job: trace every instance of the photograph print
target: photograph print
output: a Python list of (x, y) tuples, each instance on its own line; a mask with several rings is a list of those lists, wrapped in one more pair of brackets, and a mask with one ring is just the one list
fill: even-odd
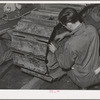
[(30, 3), (32, 4), (22, 3), (1, 3), (0, 6), (0, 89), (19, 89), (23, 90), (28, 89), (37, 90), (35, 89), (42, 90), (100, 90), (100, 61), (99, 57), (100, 53), (100, 44), (99, 40), (100, 34), (100, 4), (85, 4), (87, 3), (81, 4), (71, 4), (67, 3), (63, 4), (57, 3), (59, 4), (49, 4), (42, 3), (36, 4)]

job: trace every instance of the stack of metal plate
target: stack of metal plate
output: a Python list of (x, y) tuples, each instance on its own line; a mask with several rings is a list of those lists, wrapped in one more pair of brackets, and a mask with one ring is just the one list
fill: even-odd
[(17, 25), (13, 31), (12, 39), (12, 43), (11, 46), (14, 53), (14, 58), (13, 56), (14, 64), (20, 65), (23, 71), (46, 80), (50, 81), (53, 79), (47, 75), (48, 71), (45, 61), (46, 57), (47, 45), (48, 42), (54, 27), (57, 23), (57, 14), (51, 13), (51, 14), (47, 12), (36, 10), (38, 11), (32, 11), (32, 13), (31, 14), (24, 17), (19, 21)]

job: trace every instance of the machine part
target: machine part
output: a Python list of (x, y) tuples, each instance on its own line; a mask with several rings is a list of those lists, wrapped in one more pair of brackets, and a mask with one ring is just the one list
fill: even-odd
[(32, 71), (22, 68), (21, 69), (22, 71), (26, 73), (30, 74), (34, 76), (42, 79), (47, 81), (52, 82), (53, 78), (52, 80), (52, 77), (40, 74), (36, 72)]
[(13, 36), (12, 38), (12, 42), (11, 47), (16, 49), (17, 50), (24, 51), (29, 53), (33, 53), (34, 55), (41, 56), (45, 57), (47, 48), (47, 43), (39, 41), (38, 41), (35, 39), (34, 39), (31, 41), (25, 39), (21, 37)]
[(27, 69), (33, 71), (43, 74), (47, 73), (47, 68), (45, 62), (45, 61), (40, 60), (34, 57), (32, 58), (24, 54), (22, 54), (14, 53), (13, 58), (13, 63)]
[(53, 30), (53, 28), (56, 24), (56, 23), (44, 20), (40, 19), (32, 19), (33, 22), (29, 21), (31, 22), (24, 20), (20, 21), (16, 27), (15, 30), (17, 31), (24, 32), (36, 35), (44, 37), (50, 37)]

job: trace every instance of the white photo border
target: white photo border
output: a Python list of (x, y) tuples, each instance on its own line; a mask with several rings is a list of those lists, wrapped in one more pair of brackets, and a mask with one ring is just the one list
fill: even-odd
[[(100, 90), (59, 90), (59, 92), (56, 91), (58, 90), (53, 90), (55, 92), (50, 92), (51, 90), (10, 90), (12, 89), (7, 90), (1, 89), (0, 92), (0, 99), (100, 99)], [(100, 1), (0, 1), (0, 3), (25, 3), (26, 5), (26, 3), (30, 4), (28, 3), (39, 4), (47, 4), (49, 3), (54, 4), (52, 3), (59, 4), (57, 3), (62, 4), (66, 4), (64, 3), (71, 4), (83, 4), (81, 3), (85, 4), (83, 3), (90, 4), (100, 4)]]

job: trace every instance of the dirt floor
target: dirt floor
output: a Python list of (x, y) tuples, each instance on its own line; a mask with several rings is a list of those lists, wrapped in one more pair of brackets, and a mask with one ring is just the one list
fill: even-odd
[[(5, 74), (4, 72), (2, 76), (0, 79), (0, 89), (19, 89), (34, 77), (21, 72), (19, 69), (20, 68), (13, 65), (11, 65), (10, 68), (7, 69), (9, 70), (5, 69), (7, 70)], [(1, 66), (4, 67), (5, 67), (5, 65)]]
[[(7, 62), (1, 66), (0, 67), (0, 89), (19, 89), (33, 79), (34, 77), (25, 73), (21, 72), (19, 66), (14, 66), (16, 65), (11, 64), (11, 62)], [(48, 90), (46, 89), (50, 90), (52, 89), (56, 89), (59, 90), (57, 89), (64, 90), (81, 90), (81, 88), (80, 88), (74, 84), (70, 78), (66, 75), (67, 76), (65, 76), (61, 79), (58, 81), (54, 81), (56, 82), (51, 83), (44, 81), (41, 85), (39, 89)], [(95, 86), (93, 86), (88, 88), (88, 90), (100, 90), (100, 84), (99, 84)], [(34, 89), (36, 88), (31, 88)]]

